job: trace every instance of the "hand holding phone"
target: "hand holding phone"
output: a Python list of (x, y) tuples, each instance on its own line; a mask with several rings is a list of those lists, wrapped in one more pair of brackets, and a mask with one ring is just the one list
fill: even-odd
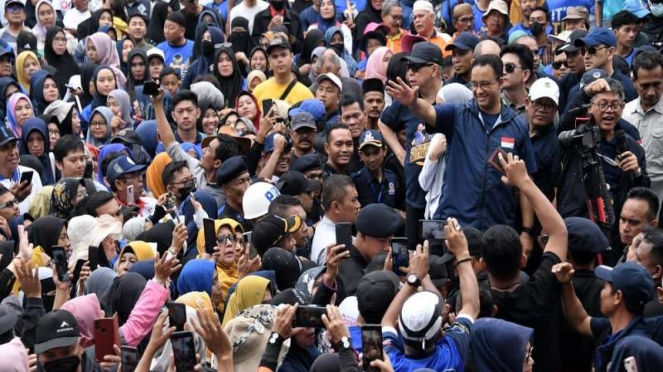
[(322, 321), (322, 315), (327, 315), (327, 310), (325, 307), (321, 307), (312, 305), (308, 305), (306, 306), (302, 305), (297, 307), (295, 314), (295, 318), (293, 321), (293, 328), (299, 327), (308, 328), (325, 328), (324, 324)]
[(274, 101), (271, 99), (266, 99), (262, 101), (262, 108), (263, 116), (266, 117), (269, 115), (273, 115), (273, 113), (271, 111)]
[(195, 345), (192, 332), (186, 331), (176, 332), (171, 335), (171, 340), (175, 362), (175, 370), (179, 372), (181, 371), (192, 372), (197, 364)]
[(160, 88), (158, 83), (153, 81), (148, 81), (144, 83), (143, 88), (143, 93), (150, 96), (155, 97), (159, 96), (160, 92)]
[(491, 156), (488, 161), (489, 166), (490, 165), (503, 175), (506, 176), (506, 172), (502, 166), (499, 160), (499, 154), (502, 154), (503, 158), (507, 160), (507, 152), (505, 151), (500, 147), (497, 147)]
[(99, 363), (104, 362), (104, 356), (109, 355), (115, 355), (114, 345), (120, 346), (119, 334), (118, 332), (119, 326), (117, 317), (110, 318), (99, 318), (94, 321), (95, 360)]
[(336, 244), (344, 244), (345, 246), (344, 250), (337, 253), (339, 254), (349, 249), (353, 245), (352, 236), (352, 224), (347, 222), (341, 222), (336, 224), (335, 228), (336, 236)]
[(446, 236), (444, 228), (448, 222), (441, 220), (420, 220), (420, 240), (445, 240)]
[(215, 222), (213, 219), (205, 218), (203, 221), (203, 226), (205, 242), (205, 252), (211, 256), (216, 252), (217, 241), (217, 237), (215, 229)]
[(23, 171), (20, 178), (19, 185), (23, 185), (25, 181), (26, 182), (25, 186), (19, 186), (20, 188), (24, 188), (30, 185), (32, 181), (33, 173), (35, 172), (31, 171)]
[(371, 362), (375, 360), (382, 360), (383, 356), (382, 339), (382, 329), (380, 325), (365, 325), (361, 327), (362, 341), (362, 366), (364, 371), (375, 372), (380, 372), (379, 368), (370, 367)]
[(136, 347), (126, 346), (121, 346), (121, 354), (122, 372), (134, 372), (137, 366), (139, 359), (138, 353)]
[(68, 265), (65, 251), (64, 247), (60, 246), (53, 246), (52, 248), (53, 260), (55, 264), (57, 276), (60, 282), (68, 281), (70, 280), (68, 270)]
[(99, 247), (92, 246), (88, 246), (88, 264), (90, 271), (91, 272), (92, 272), (98, 268), (99, 264)]
[(129, 185), (127, 188), (127, 201), (129, 205), (133, 205), (135, 204), (135, 200), (134, 187), (133, 185)]
[(186, 309), (186, 305), (179, 303), (171, 302), (166, 305), (168, 309), (169, 319), (169, 323), (171, 327), (176, 327), (176, 331), (184, 331), (184, 326), (187, 320)]
[(402, 237), (396, 238), (396, 237), (391, 239), (392, 259), (392, 269), (395, 274), (399, 276), (406, 276), (406, 274), (399, 269), (402, 267), (409, 267), (409, 252), (407, 242), (408, 244), (407, 238)]

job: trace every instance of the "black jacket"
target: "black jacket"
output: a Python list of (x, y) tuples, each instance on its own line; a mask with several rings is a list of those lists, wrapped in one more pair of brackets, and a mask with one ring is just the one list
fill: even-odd
[(349, 248), (350, 252), (350, 257), (341, 262), (337, 279), (337, 293), (336, 302), (337, 306), (347, 297), (355, 295), (359, 284), (365, 272), (368, 263), (361, 254), (356, 247), (352, 246)]
[[(301, 50), (304, 38), (300, 19), (298, 15), (291, 10), (286, 8), (284, 15), (283, 24), (288, 30), (289, 36), (295, 37), (295, 41), (291, 43), (293, 54), (298, 54)], [(253, 39), (254, 45), (261, 45), (260, 41), (262, 34), (268, 31), (269, 24), (272, 19), (271, 10), (271, 6), (266, 9), (256, 14), (254, 19), (253, 30), (251, 35)]]

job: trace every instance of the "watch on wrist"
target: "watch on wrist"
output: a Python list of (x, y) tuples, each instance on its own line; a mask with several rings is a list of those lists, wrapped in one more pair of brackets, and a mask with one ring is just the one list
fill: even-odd
[(338, 342), (333, 345), (334, 350), (337, 352), (343, 349), (347, 349), (351, 348), (352, 343), (351, 342), (351, 338), (347, 336), (343, 336)]
[(417, 286), (418, 288), (421, 284), (421, 279), (416, 276), (416, 274), (412, 273), (411, 273), (407, 275), (406, 280), (408, 284), (416, 288)]

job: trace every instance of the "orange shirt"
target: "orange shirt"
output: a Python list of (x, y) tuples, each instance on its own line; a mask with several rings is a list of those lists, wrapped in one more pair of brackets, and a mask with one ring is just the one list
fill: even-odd
[(400, 29), (400, 33), (394, 36), (387, 35), (387, 45), (388, 49), (392, 51), (392, 53), (396, 54), (402, 52), (402, 47), (401, 45), (403, 36), (409, 34), (409, 32), (403, 29)]
[(444, 38), (438, 35), (436, 31), (435, 31), (432, 36), (429, 40), (430, 42), (439, 46), (442, 52), (443, 56), (444, 57), (448, 57), (452, 55), (452, 51), (446, 51), (445, 49), (447, 45), (447, 43)]

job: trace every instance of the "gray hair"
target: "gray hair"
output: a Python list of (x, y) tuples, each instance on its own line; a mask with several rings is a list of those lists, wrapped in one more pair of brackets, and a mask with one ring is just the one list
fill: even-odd
[(397, 1), (389, 0), (384, 3), (383, 2), (381, 13), (382, 17), (383, 17), (390, 14), (391, 10), (396, 7), (398, 7), (402, 8), (402, 5)]
[(317, 66), (316, 66), (318, 70), (322, 68), (325, 63), (326, 62), (330, 62), (339, 69), (341, 69), (341, 62), (340, 57), (334, 53), (335, 54), (325, 54), (323, 53), (322, 57), (318, 59), (317, 64)]

